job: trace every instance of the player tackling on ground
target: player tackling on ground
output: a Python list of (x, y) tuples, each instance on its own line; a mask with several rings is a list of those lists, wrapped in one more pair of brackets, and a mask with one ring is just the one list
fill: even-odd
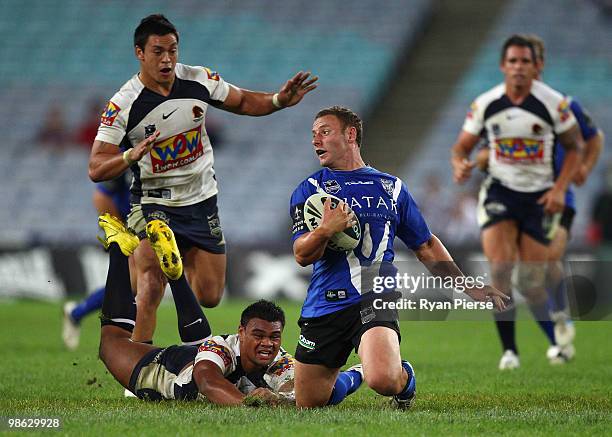
[[(318, 111), (312, 129), (314, 150), (323, 169), (305, 179), (293, 193), (290, 202), (290, 213), (293, 220), (293, 249), (296, 260), (301, 266), (314, 265), (312, 278), (299, 322), (301, 330), (296, 351), (295, 392), (297, 406), (316, 407), (338, 402), (345, 394), (334, 386), (340, 367), (345, 364), (353, 348), (360, 356), (366, 384), (381, 395), (392, 396), (398, 407), (409, 407), (415, 395), (416, 383), (413, 367), (400, 357), (400, 332), (396, 314), (374, 310), (371, 299), (372, 295), (361, 289), (360, 278), (362, 266), (380, 265), (389, 268), (394, 258), (393, 242), (396, 236), (414, 251), (419, 260), (434, 274), (454, 277), (463, 276), (441, 242), (430, 232), (413, 199), (400, 179), (365, 165), (360, 153), (362, 137), (362, 123), (357, 114), (346, 108), (336, 106)], [(342, 205), (332, 210), (330, 200), (326, 202), (321, 225), (310, 233), (304, 222), (304, 202), (316, 192), (326, 192), (348, 200), (361, 225), (361, 241), (353, 251), (337, 252), (327, 247), (331, 236), (353, 225), (354, 218)], [(498, 309), (504, 308), (503, 294), (488, 286), (467, 290), (467, 294), (476, 300), (492, 299)]]
[[(186, 400), (205, 400), (222, 405), (239, 405), (245, 403), (275, 404), (293, 401), (293, 358), (280, 347), (285, 318), (283, 310), (271, 302), (261, 300), (247, 307), (242, 313), (237, 334), (212, 336), (201, 308), (192, 292), (184, 288), (172, 288), (178, 320), (178, 328), (183, 345), (164, 348), (132, 341), (131, 337), (136, 318), (136, 306), (131, 289), (128, 256), (139, 242), (117, 219), (107, 214), (99, 218), (99, 223), (106, 235), (104, 244), (108, 251), (110, 260), (101, 319), (100, 357), (115, 379), (139, 398), (147, 400), (177, 399)], [(361, 367), (355, 366), (340, 375), (337, 386), (343, 390), (345, 379), (361, 381)], [(159, 229), (174, 238), (172, 231), (161, 221)]]

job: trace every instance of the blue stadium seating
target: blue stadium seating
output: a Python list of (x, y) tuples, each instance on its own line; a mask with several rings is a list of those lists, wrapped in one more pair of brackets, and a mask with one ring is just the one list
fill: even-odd
[[(92, 241), (96, 230), (95, 213), (89, 201), (93, 185), (87, 178), (87, 153), (81, 150), (48, 151), (33, 142), (51, 104), (60, 104), (71, 129), (82, 119), (88, 101), (95, 96), (109, 97), (138, 69), (133, 55), (132, 32), (141, 17), (149, 13), (163, 12), (176, 24), (181, 36), (180, 59), (187, 64), (208, 66), (219, 71), (225, 79), (242, 87), (273, 91), (298, 70), (311, 70), (321, 77), (319, 90), (295, 108), (264, 118), (246, 118), (211, 110), (226, 127), (226, 142), (216, 153), (216, 169), (221, 188), (220, 209), (227, 238), (233, 242), (287, 241), (287, 206), (289, 194), (300, 179), (316, 168), (310, 142), (310, 126), (314, 113), (323, 106), (342, 104), (361, 112), (368, 109), (392, 72), (396, 60), (419, 29), (432, 5), (432, 0), (361, 0), (348, 3), (311, 0), (221, 2), (140, 0), (123, 1), (117, 0), (4, 0), (0, 5), (0, 76), (4, 80), (0, 95), (0, 129), (4, 134), (4, 158), (0, 168), (0, 194), (5, 193), (12, 219), (2, 212), (3, 229), (0, 242), (61, 241), (70, 235), (70, 242)], [(54, 211), (55, 221), (45, 220), (40, 211)], [(249, 214), (249, 226), (245, 226), (245, 214)]]
[[(479, 52), (471, 69), (459, 83), (454, 94), (439, 115), (419, 154), (419, 159), (407, 162), (402, 174), (418, 199), (426, 192), (420, 181), (433, 172), (439, 175), (445, 187), (452, 186), (449, 160), (450, 148), (456, 139), (471, 101), (478, 95), (503, 80), (499, 68), (499, 51), (504, 40), (513, 33), (534, 33), (542, 37), (546, 45), (546, 66), (543, 80), (560, 91), (576, 97), (589, 110), (596, 122), (605, 132), (612, 123), (612, 107), (609, 103), (612, 98), (612, 20), (602, 14), (593, 3), (576, 0), (558, 0), (554, 2), (544, 2), (533, 0), (516, 0), (508, 4), (499, 21)], [(573, 244), (581, 244), (584, 240), (591, 199), (600, 186), (600, 173), (605, 165), (599, 165), (585, 187), (577, 189), (578, 213), (573, 231)], [(450, 201), (462, 188), (446, 191), (444, 201)], [(610, 159), (612, 155), (608, 149), (601, 158), (602, 164)], [(435, 230), (444, 236), (444, 225)]]

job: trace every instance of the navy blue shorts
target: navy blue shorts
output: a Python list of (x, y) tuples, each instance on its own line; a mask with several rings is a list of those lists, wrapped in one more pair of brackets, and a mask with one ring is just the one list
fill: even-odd
[(548, 190), (527, 193), (515, 191), (505, 187), (493, 180), (488, 179), (483, 184), (479, 195), (478, 212), (478, 222), (482, 229), (504, 220), (512, 220), (517, 222), (519, 231), (528, 235), (540, 243), (547, 245), (551, 242), (560, 220), (561, 214), (545, 214), (543, 206), (537, 203), (538, 199)]
[(186, 250), (195, 247), (214, 254), (225, 254), (225, 243), (217, 207), (217, 195), (196, 204), (180, 207), (171, 207), (155, 204), (147, 204), (133, 205), (128, 220), (128, 225), (141, 239), (146, 238), (145, 224), (156, 219), (164, 221), (173, 230), (180, 250)]
[(198, 389), (193, 379), (186, 384), (175, 384), (176, 378), (186, 366), (193, 363), (198, 350), (198, 346), (184, 346), (172, 346), (165, 348), (156, 348), (147, 353), (138, 363), (132, 372), (129, 383), (129, 390), (142, 400), (160, 401), (166, 399), (193, 400), (197, 397)]

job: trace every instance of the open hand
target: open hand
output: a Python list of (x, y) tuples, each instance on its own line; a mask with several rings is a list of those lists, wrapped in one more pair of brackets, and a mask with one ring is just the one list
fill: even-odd
[(310, 72), (305, 73), (300, 71), (292, 78), (288, 80), (278, 92), (278, 101), (282, 107), (288, 107), (293, 106), (300, 102), (305, 95), (317, 87), (316, 81), (319, 79), (316, 75), (312, 77)]
[(503, 311), (506, 307), (506, 302), (510, 300), (510, 297), (493, 287), (489, 285), (485, 285), (481, 287), (475, 287), (464, 290), (466, 294), (476, 301), (492, 301), (498, 311)]

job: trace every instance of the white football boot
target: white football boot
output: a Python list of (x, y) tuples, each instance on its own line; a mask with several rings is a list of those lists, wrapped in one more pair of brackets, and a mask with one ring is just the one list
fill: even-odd
[(70, 350), (74, 350), (78, 347), (80, 338), (80, 328), (79, 324), (74, 321), (71, 315), (72, 312), (77, 305), (77, 303), (73, 301), (69, 301), (64, 304), (63, 311), (63, 319), (62, 338), (65, 346)]
[(546, 353), (546, 355), (551, 365), (558, 365), (565, 364), (573, 358), (575, 354), (575, 350), (572, 344), (564, 346), (554, 345), (549, 347)]
[(575, 338), (576, 332), (575, 327), (573, 322), (567, 314), (562, 311), (551, 313), (551, 319), (554, 323), (554, 332), (556, 341), (559, 346), (564, 347), (572, 344)]
[(510, 370), (515, 369), (520, 367), (520, 361), (518, 355), (514, 351), (510, 350), (506, 350), (501, 358), (498, 366), (500, 370)]

